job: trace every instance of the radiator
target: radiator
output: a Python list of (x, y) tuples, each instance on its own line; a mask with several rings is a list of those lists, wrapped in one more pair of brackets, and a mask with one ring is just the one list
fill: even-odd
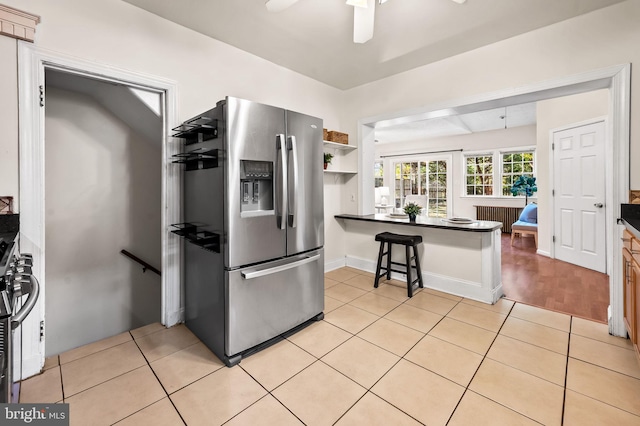
[(512, 207), (490, 206), (474, 206), (476, 209), (476, 220), (483, 220), (503, 222), (502, 233), (511, 233), (511, 225), (517, 221), (522, 210), (522, 207)]

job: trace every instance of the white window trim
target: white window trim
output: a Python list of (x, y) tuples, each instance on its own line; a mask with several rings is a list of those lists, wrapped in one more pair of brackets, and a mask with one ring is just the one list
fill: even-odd
[[(498, 151), (499, 171), (498, 181), (497, 183), (499, 191), (500, 196), (499, 194), (498, 198), (525, 198), (525, 195), (516, 195), (518, 196), (508, 195), (509, 196), (502, 195), (502, 181), (503, 159), (503, 154), (506, 154), (516, 152), (524, 152), (531, 151), (533, 154), (533, 177), (537, 177), (537, 161), (536, 146), (530, 146), (528, 147), (519, 147), (515, 149), (514, 148), (502, 149)], [(496, 182), (494, 178), (494, 185)], [(533, 196), (528, 198), (534, 198)], [(495, 170), (494, 168), (494, 173), (496, 173)]]
[[(418, 154), (402, 156), (382, 157), (384, 171), (383, 176), (384, 186), (388, 186), (391, 191), (395, 191), (395, 172), (394, 163), (403, 162), (424, 162), (445, 160), (448, 164), (447, 171), (447, 193), (449, 194), (447, 198), (447, 215), (452, 217), (453, 213), (454, 194), (453, 179), (453, 153), (439, 153), (435, 154)], [(395, 194), (392, 192), (391, 199), (395, 200)], [(428, 206), (425, 207), (428, 211)]]
[[(460, 198), (473, 198), (489, 200), (492, 199), (500, 200), (498, 199), (524, 198), (524, 195), (514, 196), (510, 195), (508, 196), (502, 195), (502, 172), (503, 164), (502, 155), (507, 153), (533, 151), (533, 175), (537, 178), (537, 146), (528, 145), (526, 146), (500, 148), (488, 150), (468, 151), (464, 151), (460, 153), (461, 173)], [(493, 157), (493, 187), (494, 195), (489, 196), (483, 195), (467, 195), (466, 192), (466, 157), (489, 156)], [(537, 196), (533, 196), (529, 199), (535, 199)]]

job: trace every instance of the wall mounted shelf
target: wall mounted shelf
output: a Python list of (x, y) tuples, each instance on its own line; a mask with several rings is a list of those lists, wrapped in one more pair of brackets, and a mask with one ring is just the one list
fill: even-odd
[(323, 144), (325, 148), (330, 149), (337, 149), (351, 151), (357, 149), (357, 147), (353, 145), (344, 144), (333, 142), (327, 141), (323, 141)]
[(334, 170), (324, 170), (324, 173), (333, 174), (357, 174), (357, 171), (352, 171)]
[[(323, 171), (327, 174), (342, 175), (346, 177), (351, 177), (359, 172), (355, 170), (340, 170), (345, 167), (352, 169), (354, 165), (353, 161), (355, 157), (349, 157), (351, 158), (345, 162), (342, 158), (332, 167), (338, 167), (335, 169), (326, 169)], [(325, 150), (334, 150), (333, 152), (340, 157), (346, 156), (358, 148), (353, 145), (344, 144), (323, 140), (323, 146)]]

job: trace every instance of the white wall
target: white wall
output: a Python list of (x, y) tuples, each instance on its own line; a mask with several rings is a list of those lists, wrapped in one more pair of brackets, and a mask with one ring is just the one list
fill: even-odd
[[(3, 0), (7, 5), (41, 15), (42, 23), (37, 26), (36, 45), (133, 71), (169, 78), (178, 82), (178, 108), (181, 121), (210, 107), (223, 96), (232, 95), (281, 106), (325, 118), (325, 127), (347, 132), (355, 142), (359, 119), (510, 88), (623, 63), (640, 62), (640, 1), (631, 0), (544, 28), (343, 92), (201, 35), (117, 0), (86, 1), (78, 0)], [(351, 178), (344, 186), (329, 189), (325, 199), (327, 206), (326, 260), (344, 257), (344, 236), (330, 215), (335, 211), (357, 212), (357, 203), (350, 200), (351, 193), (359, 197), (356, 178)], [(640, 188), (640, 155), (640, 122), (631, 120), (631, 188)], [(15, 79), (15, 65), (10, 62), (14, 51), (5, 40), (0, 46), (3, 62), (0, 72), (0, 81)], [(8, 152), (7, 163), (17, 164), (17, 137), (0, 139), (0, 153)], [(640, 110), (640, 86), (632, 85), (632, 111)], [(17, 173), (14, 168), (7, 191), (17, 193)], [(637, 81), (640, 71), (634, 66), (631, 77)]]
[(159, 268), (161, 257), (161, 146), (145, 139), (88, 96), (69, 91), (47, 87), (45, 160), (46, 180), (46, 232), (45, 247), (47, 254), (45, 319), (47, 328), (45, 346), (48, 356), (160, 320), (161, 298), (160, 277), (148, 271), (143, 273), (140, 267), (119, 253), (123, 248)]
[[(524, 199), (512, 197), (492, 197), (466, 196), (464, 184), (464, 168), (463, 157), (464, 151), (485, 151), (490, 152), (496, 149), (521, 147), (530, 148), (536, 146), (536, 126), (532, 125), (469, 134), (435, 138), (429, 140), (397, 143), (376, 144), (376, 158), (389, 155), (398, 155), (441, 150), (463, 150), (463, 152), (452, 152), (452, 174), (453, 186), (450, 200), (453, 204), (453, 216), (475, 217), (475, 205), (486, 205), (524, 207)], [(391, 158), (384, 158), (385, 170), (391, 170), (391, 164), (397, 159)], [(386, 186), (393, 188), (393, 182), (385, 182)], [(530, 200), (535, 201), (535, 196)]]
[[(549, 179), (552, 162), (550, 150), (550, 131), (557, 128), (595, 118), (604, 117), (608, 115), (609, 90), (599, 90), (592, 92), (537, 102), (537, 119), (538, 171), (539, 203), (538, 220), (539, 224), (538, 241), (538, 251), (545, 253), (550, 253), (552, 230), (552, 216), (551, 183)], [(632, 155), (631, 162), (633, 168), (634, 160)], [(640, 163), (635, 163), (637, 167)]]
[[(631, 0), (615, 5), (446, 59), (349, 90), (346, 94), (341, 116), (342, 130), (355, 135), (359, 119), (461, 100), (477, 95), (495, 92), (620, 64), (629, 63), (640, 63), (640, 1)], [(640, 188), (640, 120), (631, 119), (631, 189)], [(631, 111), (640, 111), (640, 85), (634, 84), (631, 89)], [(640, 67), (634, 66), (632, 70), (632, 81), (640, 81)]]
[[(338, 107), (343, 99), (341, 91), (163, 19), (119, 0), (86, 1), (82, 0), (3, 0), (4, 4), (39, 15), (43, 18), (36, 30), (36, 45), (62, 53), (132, 71), (173, 80), (178, 84), (177, 108), (180, 122), (214, 106), (217, 101), (228, 95), (242, 97), (255, 101), (280, 106), (324, 119), (324, 127), (339, 130), (340, 124)], [(325, 260), (344, 258), (343, 235), (335, 224), (326, 223)], [(17, 135), (0, 139), (0, 152), (9, 151), (6, 161), (14, 167), (7, 191), (17, 195)], [(0, 68), (0, 84), (4, 87), (6, 77), (15, 82), (15, 47), (0, 46), (3, 64)], [(329, 209), (326, 221), (333, 221), (331, 215), (338, 210), (342, 200), (342, 189), (328, 189), (325, 199)], [(7, 84), (15, 93), (17, 84)], [(18, 106), (14, 98), (10, 105)]]

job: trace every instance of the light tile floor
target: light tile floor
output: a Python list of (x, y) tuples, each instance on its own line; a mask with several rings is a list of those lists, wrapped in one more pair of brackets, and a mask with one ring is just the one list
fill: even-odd
[(69, 402), (71, 425), (279, 425), (515, 425), (640, 425), (640, 366), (628, 340), (610, 336), (605, 325), (501, 299), (492, 306), (427, 289), (421, 290), (408, 300), (404, 283), (392, 280), (373, 290), (373, 275), (348, 267), (326, 273), (325, 319), (228, 369), (183, 325), (166, 329), (157, 323), (106, 339), (47, 359), (44, 373), (22, 382), (21, 402)]

